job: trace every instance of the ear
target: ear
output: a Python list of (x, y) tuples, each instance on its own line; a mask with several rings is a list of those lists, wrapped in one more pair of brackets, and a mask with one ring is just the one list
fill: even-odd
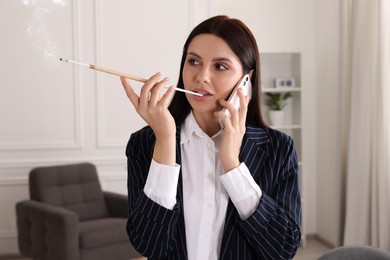
[(248, 73), (250, 78), (252, 79), (252, 78), (254, 71), (253, 69), (248, 72), (250, 73)]

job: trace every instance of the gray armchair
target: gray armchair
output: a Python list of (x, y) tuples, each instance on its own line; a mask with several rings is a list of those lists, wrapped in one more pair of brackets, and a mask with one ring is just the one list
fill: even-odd
[(318, 260), (390, 260), (390, 253), (386, 251), (370, 246), (342, 246), (333, 249), (323, 254)]
[(19, 202), (16, 207), (18, 238), (18, 243), (21, 254), (27, 257), (39, 260), (96, 260), (100, 259), (123, 260), (135, 258), (141, 256), (130, 243), (126, 232), (127, 211), (127, 196), (102, 191), (95, 166), (89, 163), (67, 165), (35, 168), (30, 172), (29, 179), (30, 200)]

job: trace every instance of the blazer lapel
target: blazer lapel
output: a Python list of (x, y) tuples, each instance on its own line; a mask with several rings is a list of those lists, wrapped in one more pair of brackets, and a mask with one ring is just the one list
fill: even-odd
[[(182, 172), (180, 168), (179, 176), (177, 192), (177, 202), (179, 203), (180, 213), (178, 221), (179, 221), (177, 229), (177, 235), (178, 233), (177, 240), (178, 250), (180, 251), (179, 256), (180, 254), (180, 259), (188, 259), (187, 253), (186, 238), (185, 227), (185, 223), (183, 211), (184, 209), (183, 193)], [(180, 135), (180, 128), (177, 128), (176, 135), (176, 160), (177, 164), (181, 165), (181, 156)]]
[(257, 179), (261, 168), (263, 167), (264, 163), (268, 157), (267, 149), (265, 147), (270, 141), (269, 137), (263, 129), (247, 127), (246, 129), (246, 133), (244, 136), (239, 157), (240, 161), (245, 163), (255, 180)]

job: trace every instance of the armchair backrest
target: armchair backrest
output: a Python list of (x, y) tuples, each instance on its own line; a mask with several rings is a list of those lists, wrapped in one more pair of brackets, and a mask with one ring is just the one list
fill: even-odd
[(55, 206), (62, 207), (75, 212), (79, 217), (80, 221), (93, 219), (110, 216), (98, 178), (96, 167), (90, 163), (82, 163), (80, 164), (40, 167), (31, 170), (29, 178), (30, 199)]

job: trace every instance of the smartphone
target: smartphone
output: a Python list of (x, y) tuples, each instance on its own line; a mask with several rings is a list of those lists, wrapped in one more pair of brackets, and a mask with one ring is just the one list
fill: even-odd
[[(252, 95), (252, 85), (251, 83), (249, 74), (245, 74), (234, 87), (227, 101), (234, 105), (234, 107), (238, 110), (240, 106), (240, 100), (237, 94), (238, 88), (242, 88), (244, 95), (246, 96), (250, 99)], [(229, 110), (225, 108), (223, 108), (222, 112), (223, 112), (230, 117), (231, 116)], [(219, 122), (222, 128), (224, 128), (223, 124), (220, 120)]]

